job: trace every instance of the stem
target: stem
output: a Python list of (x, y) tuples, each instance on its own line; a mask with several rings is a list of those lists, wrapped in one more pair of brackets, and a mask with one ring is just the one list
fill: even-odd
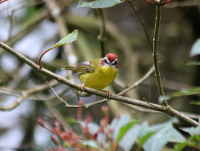
[(53, 49), (59, 46), (55, 46), (50, 48), (49, 49), (42, 53), (42, 54), (39, 59), (39, 64), (41, 70), (42, 67), (41, 60), (44, 54)]
[(174, 0), (168, 0), (166, 1), (162, 3), (161, 2), (161, 6), (162, 6)]
[(153, 47), (149, 36), (147, 30), (143, 21), (138, 12), (136, 8), (131, 1), (132, 0), (128, 0), (128, 2), (131, 6), (134, 11), (139, 19), (141, 23), (146, 36), (152, 50), (153, 50)]
[(100, 18), (101, 18), (100, 32), (97, 38), (99, 42), (101, 52), (101, 56), (102, 58), (105, 57), (105, 45), (106, 31), (105, 19), (104, 15), (105, 17), (104, 13), (104, 9), (100, 8), (102, 9), (99, 9)]
[[(153, 57), (155, 70), (155, 74), (157, 83), (158, 91), (159, 91), (159, 95), (164, 95), (164, 91), (162, 86), (160, 74), (159, 67), (157, 59), (158, 53), (157, 54), (157, 49), (159, 38), (159, 28), (161, 17), (161, 8), (158, 4), (156, 7), (156, 17), (155, 28), (154, 32), (153, 45)], [(166, 100), (165, 99), (163, 103), (166, 107), (168, 104)]]
[(146, 1), (153, 4), (155, 4), (157, 3), (150, 0), (144, 0)]
[(0, 1), (0, 5), (1, 4), (5, 2), (9, 0), (2, 0), (4, 1)]

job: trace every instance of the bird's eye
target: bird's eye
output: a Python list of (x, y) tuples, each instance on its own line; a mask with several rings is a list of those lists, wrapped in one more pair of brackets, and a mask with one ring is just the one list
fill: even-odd
[(104, 59), (104, 61), (107, 65), (108, 63), (107, 59)]
[(117, 59), (113, 64), (113, 65), (117, 65)]

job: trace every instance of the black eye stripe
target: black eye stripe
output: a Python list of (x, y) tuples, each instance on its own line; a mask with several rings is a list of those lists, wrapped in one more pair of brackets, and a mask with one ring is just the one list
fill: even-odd
[(118, 61), (117, 62), (117, 58), (112, 64), (116, 65)]
[(104, 59), (104, 63), (107, 64), (113, 65), (117, 65), (118, 61), (116, 58), (115, 61), (111, 62), (105, 57)]

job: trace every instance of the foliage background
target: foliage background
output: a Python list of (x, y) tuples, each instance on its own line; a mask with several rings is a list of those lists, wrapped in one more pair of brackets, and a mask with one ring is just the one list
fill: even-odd
[[(79, 29), (78, 41), (69, 46), (56, 49), (49, 52), (43, 58), (43, 66), (48, 69), (62, 76), (66, 76), (66, 71), (61, 71), (59, 68), (67, 64), (77, 64), (85, 60), (91, 60), (101, 56), (101, 52), (99, 47), (97, 38), (100, 31), (100, 20), (99, 13), (97, 9), (84, 8), (76, 9), (78, 2), (69, 0), (49, 1), (25, 0), (11, 0), (0, 5), (0, 40), (4, 42), (37, 63), (40, 54), (66, 35), (76, 29)], [(199, 56), (190, 58), (189, 53), (192, 45), (197, 38), (200, 37), (200, 14), (198, 1), (193, 0), (189, 1), (174, 1), (162, 7), (162, 16), (160, 28), (160, 34), (158, 50), (162, 82), (166, 94), (183, 89), (200, 85), (200, 66), (186, 66), (187, 62), (196, 60), (200, 60)], [(105, 53), (112, 52), (117, 54), (120, 66), (117, 79), (124, 85), (130, 85), (136, 81), (147, 72), (153, 63), (151, 48), (147, 40), (140, 22), (129, 4), (126, 1), (113, 7), (105, 9), (106, 25), (107, 31), (105, 45)], [(0, 148), (8, 149), (11, 148), (30, 148), (40, 146), (40, 148), (50, 146), (50, 134), (47, 130), (40, 127), (36, 122), (36, 118), (39, 116), (45, 117), (50, 123), (59, 117), (66, 124), (80, 133), (79, 125), (68, 125), (65, 119), (76, 116), (77, 109), (65, 108), (63, 103), (57, 100), (49, 89), (38, 93), (42, 97), (39, 102), (32, 99), (27, 99), (16, 108), (10, 111), (0, 111)], [(0, 73), (1, 87), (20, 92), (36, 86), (45, 82), (40, 74), (35, 71), (13, 56), (0, 49)], [(146, 111), (136, 107), (131, 108), (111, 100), (108, 104), (112, 112), (111, 118), (119, 113), (127, 113), (141, 122), (147, 121), (151, 124), (159, 123), (170, 118), (168, 115)], [(158, 93), (154, 73), (146, 81), (125, 95), (129, 97), (140, 100), (144, 99), (150, 102), (158, 103)], [(132, 0), (145, 24), (152, 41), (155, 19), (155, 6), (145, 1)], [(199, 95), (187, 96), (171, 99), (168, 104), (177, 110), (194, 114), (198, 118), (200, 113), (198, 106), (190, 104), (190, 101), (199, 101)], [(58, 94), (71, 104), (77, 104), (77, 98), (72, 89), (62, 84), (54, 88)], [(100, 108), (101, 105), (97, 105), (88, 109), (84, 109), (84, 114), (89, 113), (93, 114), (94, 121), (98, 122), (102, 115)], [(7, 95), (1, 92), (0, 97), (1, 106), (5, 106), (10, 104), (16, 100), (16, 96)], [(119, 92), (123, 89), (114, 83), (109, 88), (115, 93)], [(95, 101), (101, 98), (92, 96), (84, 99), (86, 103)], [(180, 123), (184, 126), (189, 126), (184, 123)], [(73, 79), (78, 82), (76, 77)], [(50, 95), (51, 100), (47, 99)]]

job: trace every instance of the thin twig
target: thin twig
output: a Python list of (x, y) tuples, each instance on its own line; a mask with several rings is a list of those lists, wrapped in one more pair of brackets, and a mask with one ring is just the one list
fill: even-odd
[[(16, 93), (18, 92), (14, 91), (11, 92), (15, 92), (16, 96), (17, 95), (19, 95), (19, 98), (18, 98), (11, 104), (7, 106), (0, 106), (0, 110), (11, 110), (15, 108), (27, 98), (33, 93), (36, 93), (46, 89), (49, 88), (46, 84), (40, 84), (42, 85), (38, 85), (27, 90), (22, 92), (21, 92), (20, 96), (19, 94)], [(49, 84), (52, 86), (55, 86), (59, 84), (57, 81), (53, 81)]]
[[(20, 97), (21, 95), (24, 91), (25, 90), (19, 91), (13, 90), (9, 88), (0, 87), (0, 93), (1, 93), (13, 96)], [(31, 99), (37, 101), (44, 101), (46, 100), (55, 98), (55, 96), (53, 95), (44, 95), (40, 94), (42, 95), (38, 94), (33, 94), (35, 95), (31, 95), (27, 97), (27, 99)], [(61, 84), (60, 83), (56, 81), (57, 84)]]
[(144, 0), (146, 1), (153, 4), (156, 4), (156, 2), (149, 0)]
[(166, 0), (165, 2), (161, 3), (161, 7), (162, 6), (174, 0)]
[[(121, 102), (134, 105), (143, 107), (163, 112), (174, 117), (176, 117), (180, 120), (185, 122), (191, 125), (196, 126), (200, 124), (181, 113), (175, 110), (169, 106), (163, 106), (156, 104), (142, 101), (129, 98), (125, 97), (119, 96), (113, 94), (110, 96), (110, 100), (111, 99)], [(0, 41), (0, 47), (12, 54), (30, 66), (37, 71), (54, 79), (75, 89), (80, 90), (81, 90), (82, 86), (66, 79), (66, 78), (60, 76), (55, 74), (48, 70), (43, 68), (40, 69), (40, 67), (29, 59), (24, 56)], [(106, 98), (107, 96), (107, 94), (101, 91), (85, 87), (84, 91), (89, 93), (104, 97)]]
[[(154, 32), (153, 45), (153, 57), (155, 70), (155, 74), (157, 83), (158, 91), (159, 91), (159, 95), (165, 95), (164, 93), (163, 86), (162, 86), (160, 74), (159, 67), (157, 59), (158, 54), (157, 49), (159, 38), (159, 29), (161, 17), (161, 6), (157, 5), (156, 8), (156, 19)], [(163, 102), (166, 107), (168, 104), (166, 100), (163, 101)]]
[(99, 10), (99, 11), (101, 22), (100, 28), (100, 32), (97, 38), (99, 42), (101, 53), (101, 54), (102, 59), (105, 55), (105, 42), (106, 36), (105, 38), (106, 34), (106, 30), (105, 19), (105, 15), (104, 10), (105, 9), (101, 8), (97, 10)]
[(148, 41), (151, 48), (152, 51), (153, 49), (152, 43), (149, 36), (145, 25), (137, 10), (135, 6), (134, 5), (131, 0), (127, 0), (128, 4), (129, 3), (136, 14), (140, 21), (140, 23), (141, 23), (146, 36)]
[(75, 107), (76, 108), (80, 106), (76, 105), (70, 105), (60, 97), (59, 97), (53, 89), (48, 83), (44, 77), (43, 78), (48, 86), (52, 91), (57, 98), (64, 103), (65, 103), (66, 107), (72, 107), (70, 108)]
[(9, 18), (10, 27), (9, 28), (9, 40), (11, 40), (12, 33), (13, 29), (13, 18), (15, 11), (16, 10), (12, 10), (10, 15), (8, 16)]

